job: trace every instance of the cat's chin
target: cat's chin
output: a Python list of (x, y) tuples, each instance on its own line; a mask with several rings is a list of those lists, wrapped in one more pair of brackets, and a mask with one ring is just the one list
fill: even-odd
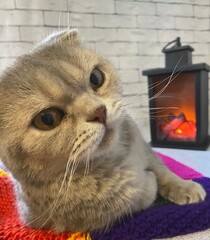
[(94, 153), (94, 156), (97, 158), (104, 155), (104, 154), (106, 155), (109, 151), (115, 147), (116, 137), (117, 139), (116, 135), (117, 135), (114, 130), (115, 129), (110, 128), (106, 128), (103, 136), (99, 144)]
[(104, 146), (108, 147), (107, 146), (112, 144), (114, 140), (114, 130), (111, 128), (106, 127), (105, 130), (104, 135), (99, 145), (99, 147), (104, 147)]
[(113, 144), (116, 138), (114, 131), (112, 128), (105, 127), (102, 129), (100, 129), (100, 133), (98, 135), (97, 133), (97, 138), (94, 137), (89, 144), (89, 146), (80, 154), (80, 158), (86, 161), (89, 155), (94, 158), (96, 158), (102, 155), (106, 152), (110, 150), (109, 149), (113, 147)]

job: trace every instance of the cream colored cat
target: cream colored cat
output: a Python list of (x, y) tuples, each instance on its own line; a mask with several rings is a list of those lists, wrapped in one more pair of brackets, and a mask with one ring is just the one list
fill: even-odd
[(176, 176), (167, 169), (154, 154), (150, 148), (143, 140), (139, 130), (134, 122), (126, 112), (122, 104), (121, 87), (116, 73), (112, 65), (105, 59), (93, 51), (82, 47), (78, 39), (76, 30), (59, 32), (50, 36), (37, 47), (33, 52), (18, 59), (16, 63), (1, 76), (0, 89), (0, 156), (8, 169), (12, 172), (16, 187), (21, 217), (25, 223), (35, 228), (49, 228), (57, 232), (68, 231), (85, 231), (104, 229), (125, 215), (148, 208), (155, 200), (157, 193), (177, 204), (195, 203), (204, 200), (206, 193), (200, 185), (191, 181), (185, 181)]

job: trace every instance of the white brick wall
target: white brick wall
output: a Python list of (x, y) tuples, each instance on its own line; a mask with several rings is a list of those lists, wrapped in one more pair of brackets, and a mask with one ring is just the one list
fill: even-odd
[(0, 42), (13, 41), (20, 41), (20, 39), (19, 28), (15, 26), (9, 26), (11, 27), (4, 26), (0, 26)]
[(126, 15), (113, 15), (115, 14), (110, 15), (94, 14), (94, 27), (109, 28), (137, 28), (137, 25), (136, 16)]
[(73, 27), (93, 27), (93, 15), (91, 14), (76, 14), (67, 12), (63, 12), (61, 13), (58, 11), (45, 11), (44, 14), (44, 19), (45, 25), (50, 26), (64, 26), (64, 27), (68, 25), (68, 24)]
[(102, 54), (102, 55), (111, 56), (123, 56), (121, 55), (127, 56), (131, 56), (135, 55), (138, 51), (138, 45), (137, 43), (125, 42), (105, 42), (107, 43), (101, 42), (103, 43), (98, 42), (97, 44), (96, 42), (96, 50)]
[[(17, 10), (18, 9), (26, 9), (45, 10), (49, 10), (66, 11), (68, 6), (68, 4), (66, 0), (35, 0), (31, 1), (25, 0), (15, 0)], [(8, 0), (4, 1), (6, 2)]]
[(53, 31), (65, 27), (75, 27), (79, 29), (81, 37), (88, 47), (95, 49), (100, 53), (104, 55), (112, 62), (119, 72), (123, 86), (125, 102), (131, 112), (139, 122), (140, 126), (145, 126), (148, 122), (148, 108), (147, 85), (146, 78), (141, 74), (144, 69), (164, 66), (164, 58), (161, 50), (166, 43), (180, 36), (183, 44), (189, 44), (195, 48), (193, 62), (206, 62), (210, 65), (210, 0), (112, 0), (35, 0), (31, 1), (27, 0), (0, 0), (0, 71), (2, 71), (15, 60), (15, 57), (28, 52), (32, 49), (33, 44), (40, 40)]
[(140, 2), (132, 1), (116, 1), (116, 13), (119, 14), (129, 14), (138, 16), (141, 15), (156, 15), (156, 4), (151, 1)]
[(139, 16), (137, 17), (138, 23), (138, 27), (141, 29), (174, 29), (175, 27), (175, 18), (166, 16)]
[(43, 26), (43, 24), (44, 24), (42, 11), (21, 10), (14, 9), (16, 10), (0, 10), (0, 25), (6, 26), (9, 25), (15, 26), (28, 25), (39, 25)]
[(0, 1), (0, 9), (14, 9), (15, 8), (15, 4), (14, 0), (7, 0), (5, 1)]
[(169, 4), (157, 3), (157, 15), (162, 16), (177, 16), (192, 17), (193, 15), (193, 5), (191, 4), (181, 4), (173, 3)]
[(39, 41), (44, 38), (54, 30), (54, 28), (46, 27), (35, 26), (31, 27), (26, 26), (23, 26), (19, 27), (19, 32), (21, 41), (30, 42), (34, 42)]
[(87, 0), (89, 1), (84, 0), (80, 1), (74, 0), (68, 0), (68, 5), (69, 9), (71, 12), (86, 13), (100, 13), (104, 14), (115, 13), (115, 1), (111, 0)]
[(176, 28), (178, 29), (185, 30), (208, 30), (209, 28), (209, 18), (190, 18), (186, 18), (180, 17), (175, 19)]

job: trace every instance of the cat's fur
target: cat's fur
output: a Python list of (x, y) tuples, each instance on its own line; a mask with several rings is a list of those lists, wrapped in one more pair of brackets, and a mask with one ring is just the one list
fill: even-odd
[[(122, 217), (133, 212), (148, 208), (156, 198), (157, 192), (164, 197), (178, 204), (194, 203), (204, 200), (206, 193), (200, 185), (191, 181), (182, 180), (170, 172), (155, 155), (150, 148), (143, 140), (137, 126), (124, 109), (121, 96), (121, 87), (116, 73), (112, 65), (108, 61), (91, 50), (82, 47), (75, 31), (65, 31), (49, 37), (38, 46), (33, 52), (18, 59), (16, 63), (1, 76), (0, 89), (0, 156), (8, 169), (12, 172), (15, 182), (22, 220), (33, 227), (53, 229), (57, 232), (68, 231), (85, 231), (105, 229)], [(59, 126), (51, 130), (43, 131), (34, 127), (32, 123), (34, 117), (41, 111), (51, 107), (58, 108), (64, 112), (64, 116)], [(92, 71), (96, 66), (102, 71), (105, 77), (105, 83), (96, 91), (91, 87), (89, 78)], [(90, 121), (96, 109), (101, 106), (106, 106), (107, 111), (106, 124), (96, 121)]]

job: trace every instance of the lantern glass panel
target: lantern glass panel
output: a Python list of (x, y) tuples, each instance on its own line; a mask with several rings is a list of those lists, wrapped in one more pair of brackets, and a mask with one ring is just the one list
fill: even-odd
[(157, 139), (161, 141), (173, 141), (195, 142), (197, 133), (196, 120), (195, 97), (195, 75), (192, 73), (177, 73), (177, 75), (165, 75), (153, 76), (152, 83), (149, 87), (153, 94), (151, 101), (153, 106), (150, 110), (150, 117), (155, 120), (156, 128)]

